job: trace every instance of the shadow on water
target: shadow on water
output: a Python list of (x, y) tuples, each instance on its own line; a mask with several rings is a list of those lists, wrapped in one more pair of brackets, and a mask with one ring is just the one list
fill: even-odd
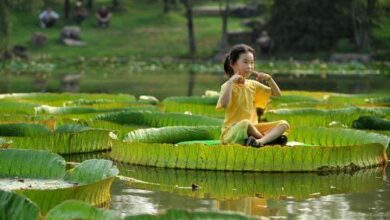
[(108, 150), (107, 152), (103, 152), (99, 151), (101, 152), (84, 153), (72, 154), (67, 155), (63, 155), (64, 159), (68, 162), (73, 162), (80, 163), (86, 160), (93, 159), (110, 159)]
[[(122, 177), (115, 181), (112, 188), (112, 194), (111, 209), (130, 215), (145, 213), (158, 213), (170, 208), (179, 208), (193, 210), (226, 210), (242, 212), (250, 215), (287, 217), (298, 218), (312, 216), (349, 219), (356, 217), (365, 217), (374, 215), (379, 216), (389, 214), (390, 206), (383, 206), (390, 197), (383, 194), (390, 194), (390, 186), (385, 174), (385, 167), (361, 170), (351, 173), (335, 173), (327, 175), (320, 175), (316, 173), (263, 173), (204, 171), (166, 169), (145, 167), (117, 164)], [(367, 202), (368, 197), (372, 202)]]

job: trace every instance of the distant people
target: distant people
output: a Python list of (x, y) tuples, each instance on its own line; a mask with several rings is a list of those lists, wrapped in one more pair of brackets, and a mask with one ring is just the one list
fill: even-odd
[(79, 26), (65, 26), (61, 31), (61, 33), (60, 38), (63, 43), (68, 46), (84, 46), (85, 44), (85, 42), (81, 41), (81, 36), (80, 38), (81, 31)]
[(77, 25), (79, 25), (84, 21), (88, 14), (87, 10), (86, 10), (81, 1), (77, 1), (79, 2), (76, 2), (76, 6), (74, 12), (74, 18)]
[(272, 40), (270, 36), (269, 36), (267, 31), (262, 31), (260, 37), (255, 41), (259, 44), (260, 48), (262, 54), (269, 54), (273, 45), (272, 44)]
[(105, 28), (108, 27), (112, 16), (112, 14), (109, 9), (105, 6), (103, 6), (97, 11), (96, 16), (98, 24), (98, 28), (99, 27)]
[(54, 26), (57, 21), (59, 18), (60, 17), (59, 14), (54, 11), (51, 7), (47, 7), (46, 9), (39, 14), (39, 16), (41, 28), (48, 28)]

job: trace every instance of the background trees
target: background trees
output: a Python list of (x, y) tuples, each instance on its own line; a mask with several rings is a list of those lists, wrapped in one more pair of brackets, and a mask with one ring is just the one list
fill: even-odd
[(306, 0), (296, 0), (292, 1), (280, 0), (274, 0), (271, 12), (271, 16), (267, 26), (273, 37), (279, 50), (291, 50), (304, 51), (308, 52), (322, 50), (327, 50), (347, 44), (353, 44), (355, 51), (369, 51), (372, 38), (372, 30), (381, 8), (378, 4), (379, 0), (318, 0), (314, 1)]
[(9, 1), (5, 0), (1, 0), (3, 1), (0, 1), (0, 59), (3, 57), (6, 52), (8, 48), (8, 43), (10, 32), (10, 24), (9, 5), (10, 7)]

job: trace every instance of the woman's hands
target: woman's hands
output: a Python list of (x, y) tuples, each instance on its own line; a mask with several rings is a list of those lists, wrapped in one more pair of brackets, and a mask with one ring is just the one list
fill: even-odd
[(258, 72), (254, 71), (251, 73), (256, 75), (256, 80), (261, 81), (268, 81), (272, 79), (272, 78), (269, 74), (262, 72)]
[(243, 76), (238, 74), (235, 74), (231, 76), (230, 80), (232, 83), (243, 84), (244, 84), (245, 80)]
[(261, 81), (265, 81), (267, 84), (271, 89), (271, 94), (274, 96), (281, 96), (281, 92), (278, 86), (271, 76), (269, 74), (262, 72), (258, 72), (254, 71), (251, 73), (256, 75), (256, 80)]
[[(268, 74), (263, 72), (259, 72), (253, 71), (252, 74), (254, 74), (256, 76), (256, 80), (261, 81), (265, 81), (267, 82), (271, 80), (273, 78)], [(242, 75), (235, 73), (237, 74), (232, 75), (230, 79), (230, 82), (240, 84), (244, 84), (245, 80), (245, 79)]]

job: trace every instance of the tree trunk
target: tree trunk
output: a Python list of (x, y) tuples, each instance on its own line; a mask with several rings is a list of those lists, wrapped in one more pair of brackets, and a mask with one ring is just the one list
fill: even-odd
[(163, 12), (164, 14), (169, 12), (170, 10), (170, 1), (168, 0), (164, 0), (163, 3)]
[(177, 0), (168, 0), (170, 3), (171, 9), (175, 10), (173, 11), (178, 11), (179, 9), (177, 2)]
[(356, 13), (356, 6), (353, 0), (351, 3), (351, 11), (352, 23), (353, 27), (354, 39), (356, 47), (360, 50), (362, 45), (361, 32), (361, 25), (357, 18)]
[(186, 14), (188, 31), (189, 45), (190, 55), (191, 57), (195, 55), (196, 51), (195, 37), (194, 34), (193, 17), (192, 8), (192, 4), (191, 0), (182, 0), (186, 10)]
[(228, 44), (227, 39), (227, 34), (228, 18), (230, 7), (230, 0), (225, 0), (225, 6), (223, 12), (220, 6), (220, 10), (222, 17), (222, 32), (220, 45), (220, 49), (222, 50), (227, 47)]
[(65, 19), (69, 19), (70, 15), (69, 17), (70, 13), (70, 1), (68, 0), (64, 0), (64, 17)]
[(193, 94), (194, 89), (195, 85), (195, 77), (196, 75), (194, 70), (193, 69), (192, 67), (189, 72), (188, 90), (187, 95), (188, 96), (192, 96)]
[(365, 44), (364, 48), (367, 49), (369, 49), (371, 41), (372, 35), (373, 17), (374, 19), (375, 13), (375, 8), (377, 0), (367, 0), (366, 13), (367, 13), (366, 32), (365, 40)]
[(355, 43), (359, 51), (365, 51), (369, 50), (371, 38), (372, 26), (372, 21), (374, 17), (375, 13), (375, 7), (377, 0), (367, 0), (365, 4), (356, 0), (351, 2), (351, 10), (353, 26)]
[(9, 39), (10, 33), (10, 19), (9, 6), (7, 0), (1, 0), (0, 3), (0, 61), (5, 56), (8, 50)]
[(87, 4), (86, 5), (88, 10), (91, 10), (89, 11), (93, 10), (94, 6), (94, 0), (87, 0)]
[(118, 0), (112, 0), (112, 6), (113, 10), (119, 10), (120, 8), (120, 1)]

